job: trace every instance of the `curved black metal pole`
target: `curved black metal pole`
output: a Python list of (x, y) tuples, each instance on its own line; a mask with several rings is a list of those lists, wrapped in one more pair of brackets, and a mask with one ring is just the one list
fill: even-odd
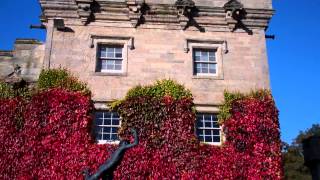
[(135, 129), (131, 129), (132, 134), (133, 132), (134, 138), (134, 143), (130, 144), (130, 142), (125, 140), (121, 140), (119, 146), (119, 148), (115, 151), (112, 154), (108, 160), (102, 165), (101, 165), (96, 173), (90, 176), (90, 173), (88, 169), (84, 170), (84, 172), (85, 180), (97, 180), (101, 178), (105, 180), (112, 180), (113, 178), (113, 174), (116, 169), (121, 163), (126, 151), (131, 148), (137, 145), (138, 145), (139, 141), (138, 135), (136, 130)]

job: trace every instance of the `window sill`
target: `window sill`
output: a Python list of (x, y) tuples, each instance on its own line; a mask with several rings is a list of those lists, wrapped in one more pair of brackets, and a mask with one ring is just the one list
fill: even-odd
[(127, 76), (127, 74), (122, 72), (93, 72), (92, 75), (95, 76)]
[(222, 146), (222, 142), (209, 143), (207, 142), (200, 142), (201, 144), (213, 146)]
[(222, 80), (225, 79), (221, 76), (206, 75), (193, 75), (192, 79), (201, 79), (216, 80)]
[(121, 142), (119, 141), (109, 141), (103, 140), (99, 140), (95, 142), (99, 145), (102, 145), (109, 144), (113, 145), (117, 145)]

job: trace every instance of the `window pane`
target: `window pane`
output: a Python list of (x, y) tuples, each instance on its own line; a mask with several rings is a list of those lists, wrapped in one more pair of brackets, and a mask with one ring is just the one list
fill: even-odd
[(107, 53), (112, 53), (113, 55), (114, 51), (114, 48), (106, 48)]
[(216, 72), (216, 64), (210, 64), (209, 67), (210, 71), (209, 69), (210, 73), (215, 74)]
[(107, 69), (107, 61), (105, 60), (101, 60), (101, 69)]
[(104, 58), (105, 56), (106, 58), (106, 49), (105, 48), (101, 48), (100, 51), (100, 57)]
[(219, 143), (220, 141), (220, 136), (214, 136), (213, 138), (213, 142), (215, 142)]
[(201, 51), (197, 50), (195, 50), (195, 56), (196, 56), (200, 57), (201, 55)]
[(197, 114), (196, 116), (197, 120), (202, 121), (203, 121), (203, 115), (201, 114)]
[(205, 130), (205, 135), (212, 135), (212, 130)]
[(114, 70), (114, 68), (115, 70), (114, 65), (107, 65), (107, 69), (110, 70)]
[(205, 113), (204, 118), (206, 121), (210, 121), (211, 123), (212, 115), (206, 114)]
[(197, 120), (197, 127), (203, 127), (203, 121), (199, 120)]
[(205, 127), (211, 128), (212, 127), (212, 123), (207, 121), (205, 123)]
[(114, 140), (112, 141), (118, 140), (118, 138), (117, 134), (113, 134), (112, 133), (111, 138), (110, 140)]
[(213, 127), (215, 128), (219, 128), (220, 127), (218, 123), (219, 122), (213, 122)]
[(120, 118), (119, 114), (117, 113), (112, 113), (112, 118)]
[(122, 55), (122, 48), (115, 48), (115, 52), (117, 53), (121, 53)]
[(117, 133), (118, 132), (118, 128), (112, 128), (112, 133)]
[(115, 70), (121, 70), (121, 65), (115, 65)]
[(204, 134), (202, 129), (197, 129), (197, 133), (196, 131), (197, 136), (205, 135)]
[(119, 119), (113, 119), (112, 124), (113, 125), (119, 125)]
[(211, 62), (215, 62), (216, 60), (214, 56), (212, 58), (210, 55), (209, 60)]
[(111, 119), (104, 119), (104, 125), (111, 125)]
[(197, 74), (201, 73), (201, 69), (199, 68), (197, 68), (195, 73)]
[(107, 60), (107, 65), (114, 65), (115, 63), (115, 61), (113, 60)]
[(96, 112), (95, 114), (95, 118), (103, 118), (103, 112)]
[(215, 129), (213, 130), (212, 131), (213, 135), (219, 136), (220, 134), (220, 130), (216, 129)]
[(122, 58), (122, 53), (116, 53), (115, 56), (117, 58)]
[(102, 134), (103, 132), (103, 127), (96, 127), (96, 129), (95, 130), (97, 134)]
[(103, 118), (101, 117), (102, 118), (97, 118), (97, 117), (96, 115), (95, 125), (99, 126), (97, 125), (103, 125)]
[(215, 57), (215, 51), (209, 51), (209, 56), (211, 57)]
[(201, 55), (201, 61), (208, 61), (208, 53), (206, 52), (202, 52)]
[(205, 136), (205, 142), (212, 142), (212, 137), (210, 136)]
[(111, 127), (104, 127), (103, 130), (104, 133), (111, 133)]
[(115, 60), (114, 63), (116, 65), (122, 65), (122, 61), (120, 60)]
[(110, 137), (111, 137), (110, 134), (103, 134), (103, 140), (108, 140), (106, 141), (111, 140)]
[(97, 140), (104, 140), (102, 138), (102, 134), (97, 134), (96, 137)]
[(208, 71), (209, 73), (208, 68), (202, 68), (201, 71), (201, 73), (208, 73)]
[(198, 137), (201, 142), (204, 142), (204, 136), (200, 136)]
[(115, 57), (114, 53), (107, 53), (107, 58), (114, 58)]

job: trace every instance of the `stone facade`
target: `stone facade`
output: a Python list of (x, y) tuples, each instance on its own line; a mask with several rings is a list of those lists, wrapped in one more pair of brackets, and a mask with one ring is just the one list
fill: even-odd
[[(265, 31), (273, 14), (271, 0), (230, 0), (180, 0), (82, 0), (39, 0), (43, 11), (42, 22), (47, 30), (47, 38), (44, 53), (43, 64), (45, 68), (67, 67), (82, 80), (88, 83), (93, 92), (93, 99), (98, 102), (107, 102), (124, 97), (128, 89), (139, 84), (149, 84), (158, 79), (171, 78), (183, 84), (192, 91), (195, 97), (195, 102), (202, 111), (211, 111), (223, 101), (223, 90), (246, 92), (260, 88), (270, 89), (268, 63), (266, 49)], [(124, 46), (124, 61), (122, 73), (106, 73), (96, 72), (98, 47), (100, 43), (107, 44), (120, 44)], [(193, 48), (213, 48), (217, 50), (218, 72), (216, 76), (194, 76)], [(56, 19), (62, 19), (62, 28), (57, 26)]]

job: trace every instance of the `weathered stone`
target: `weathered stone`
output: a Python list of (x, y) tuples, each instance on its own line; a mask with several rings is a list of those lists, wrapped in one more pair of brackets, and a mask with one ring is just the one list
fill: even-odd
[[(105, 102), (123, 98), (129, 89), (139, 84), (148, 84), (160, 79), (168, 78), (173, 79), (183, 84), (193, 92), (196, 104), (201, 111), (217, 111), (216, 106), (222, 102), (224, 90), (247, 92), (256, 89), (270, 89), (268, 64), (265, 40), (265, 31), (273, 14), (271, 0), (238, 0), (246, 12), (246, 18), (241, 21), (244, 27), (235, 29), (237, 21), (228, 14), (229, 10), (225, 6), (228, 0), (193, 0), (194, 6), (189, 5), (192, 9), (188, 15), (182, 15), (176, 5), (177, 0), (94, 0), (39, 0), (43, 11), (43, 22), (47, 29), (47, 38), (45, 46), (35, 42), (17, 43), (13, 52), (0, 52), (0, 64), (1, 72), (10, 63), (12, 67), (17, 62), (21, 62), (22, 69), (21, 74), (30, 74), (34, 75), (40, 73), (42, 61), (44, 67), (49, 68), (66, 67), (79, 76), (81, 80), (87, 82), (93, 93), (93, 99), (98, 102)], [(119, 44), (124, 46), (123, 73), (108, 73), (96, 72), (98, 43)], [(194, 48), (211, 48), (216, 49), (217, 67), (218, 74), (214, 76), (194, 76), (193, 52)], [(54, 18), (62, 18), (68, 31), (59, 31), (54, 28), (53, 23)], [(253, 34), (248, 34), (246, 30), (250, 30)]]
[(5, 80), (9, 78), (9, 80), (13, 78), (10, 75), (15, 72), (15, 67), (21, 67), (19, 77), (31, 82), (36, 81), (39, 75), (43, 65), (44, 53), (44, 45), (40, 42), (36, 40), (32, 39), (18, 39), (15, 41), (14, 50), (12, 51), (0, 51), (0, 79)]

